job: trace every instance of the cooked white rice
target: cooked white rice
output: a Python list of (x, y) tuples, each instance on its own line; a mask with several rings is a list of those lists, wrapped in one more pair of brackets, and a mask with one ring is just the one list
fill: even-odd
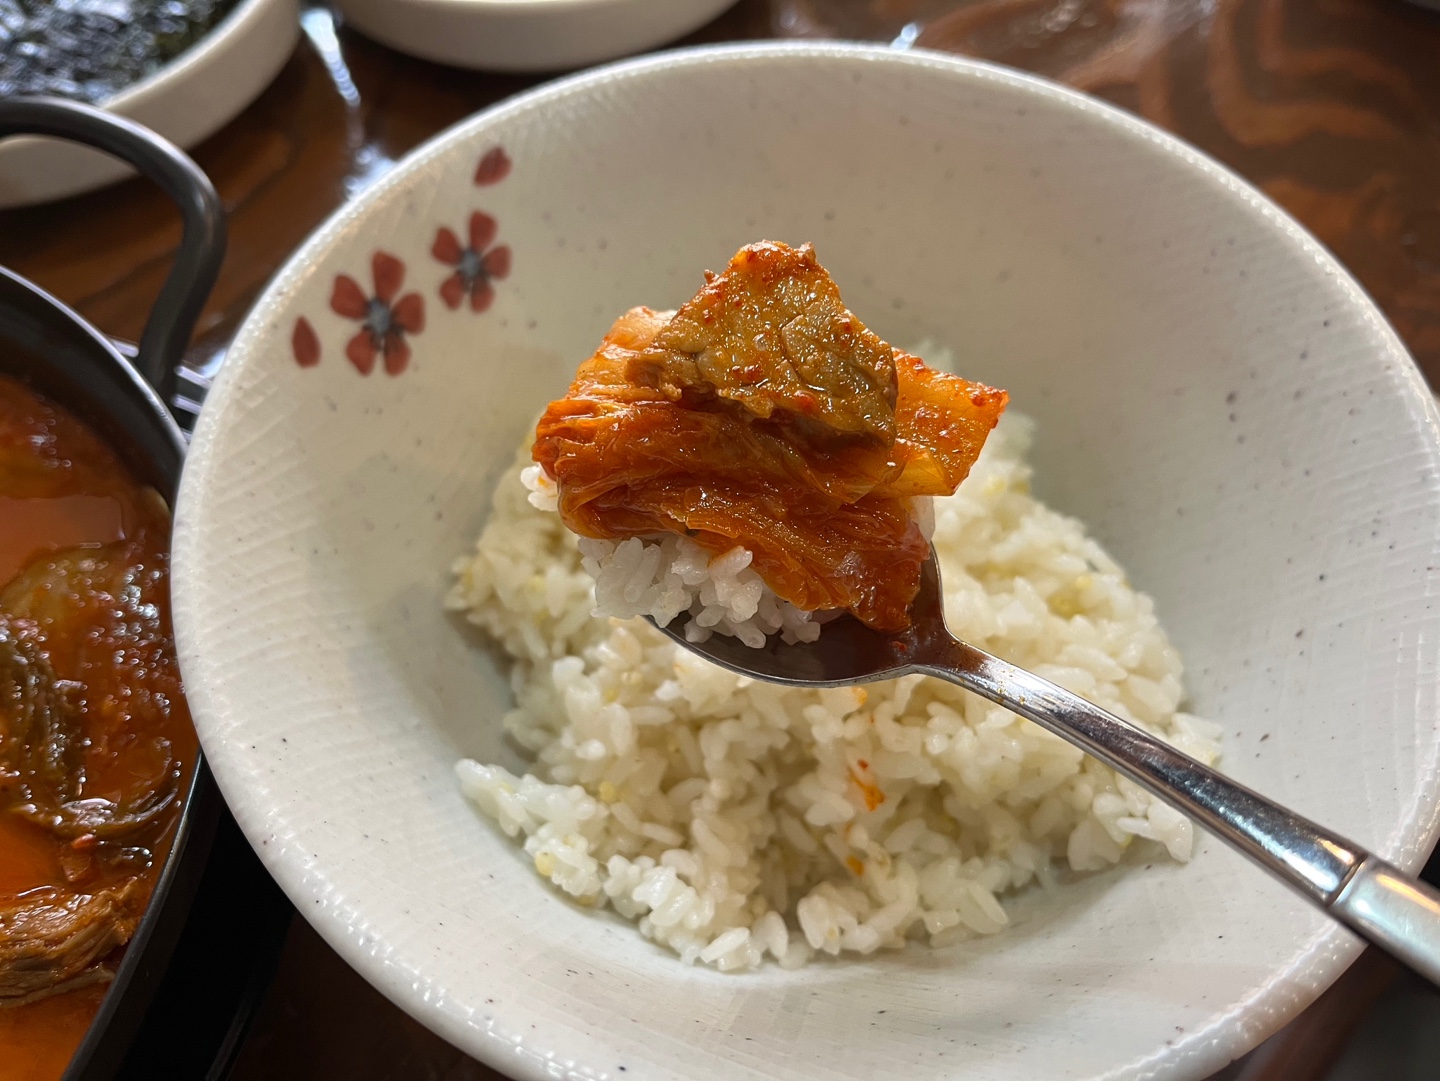
[[(449, 605), (489, 632), (512, 658), (516, 707), (504, 717), (505, 728), (536, 760), (525, 777), (467, 759), (456, 766), (462, 791), (511, 838), (521, 836), (538, 872), (583, 905), (608, 905), (683, 958), (728, 970), (755, 967), (768, 955), (790, 968), (819, 953), (866, 953), (917, 939), (937, 946), (1002, 929), (1009, 919), (999, 897), (1036, 884), (1048, 889), (1064, 871), (1093, 871), (1113, 864), (1136, 842), (1187, 860), (1192, 844), (1191, 823), (1129, 781), (1029, 722), (941, 681), (916, 676), (863, 688), (815, 691), (780, 688), (734, 676), (675, 646), (642, 620), (594, 617), (596, 578), (610, 608), (633, 612), (703, 611), (718, 629), (813, 635), (818, 626), (759, 587), (743, 552), (710, 562), (687, 540), (600, 546), (578, 543), (554, 512), (554, 487), (534, 466), (522, 482), (527, 453), (501, 481), (475, 554), (459, 561)], [(1210, 763), (1218, 756), (1218, 727), (1181, 712), (1181, 663), (1145, 598), (1077, 522), (1049, 510), (1029, 494), (1029, 422), (1008, 416), (955, 496), (934, 501), (934, 542), (944, 575), (947, 620), (956, 635), (1072, 689)]]
[[(821, 627), (810, 614), (779, 598), (750, 567), (752, 554), (739, 545), (717, 558), (687, 537), (670, 534), (661, 537), (615, 541), (581, 537), (577, 542), (585, 571), (594, 579), (594, 615), (626, 619), (649, 616), (665, 627), (683, 611), (691, 615), (685, 627), (686, 640), (700, 644), (716, 633), (736, 636), (750, 646), (761, 647), (769, 635), (779, 632), (787, 643), (816, 641)], [(536, 464), (521, 469), (520, 479), (529, 492), (528, 501), (539, 510), (557, 511), (558, 485)]]

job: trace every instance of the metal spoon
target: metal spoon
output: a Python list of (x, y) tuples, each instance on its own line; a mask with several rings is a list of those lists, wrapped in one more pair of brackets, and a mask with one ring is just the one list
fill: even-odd
[(1120, 771), (1211, 831), (1345, 925), (1440, 985), (1440, 892), (1416, 880), (1349, 840), (1281, 807), (1072, 692), (954, 638), (945, 625), (940, 575), (933, 556), (923, 568), (921, 587), (911, 611), (912, 627), (897, 634), (876, 633), (849, 616), (827, 624), (816, 642), (786, 645), (775, 636), (762, 648), (750, 648), (731, 636), (714, 635), (700, 644), (685, 641), (685, 616), (660, 630), (682, 646), (735, 673), (768, 682), (799, 687), (832, 687), (892, 679), (915, 673), (945, 679), (1029, 719)]

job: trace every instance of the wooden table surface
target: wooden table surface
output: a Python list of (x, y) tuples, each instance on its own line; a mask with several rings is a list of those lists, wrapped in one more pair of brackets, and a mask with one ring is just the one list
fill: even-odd
[[(1440, 15), (1394, 0), (744, 0), (684, 43), (763, 38), (846, 38), (936, 48), (991, 59), (1043, 74), (1113, 101), (1188, 139), (1252, 181), (1304, 223), (1347, 265), (1394, 323), (1433, 385), (1440, 381)], [(214, 180), (230, 215), (230, 250), (191, 351), (191, 364), (212, 366), (265, 283), (313, 228), (407, 151), (453, 122), (542, 80), (457, 71), (401, 56), (344, 28), (326, 5), (305, 5), (301, 45), (272, 86), (233, 122), (193, 152)], [(369, 989), (302, 923), (297, 922), (275, 983), (234, 1073), (238, 1081), (314, 1078), (499, 1078), (436, 1039)], [(0, 262), (42, 285), (112, 335), (136, 340), (179, 238), (178, 218), (158, 192), (137, 181), (48, 207), (0, 213)], [(1394, 965), (1371, 952), (1292, 1026), (1218, 1077), (1247, 1081), (1321, 1079), (1375, 999), (1398, 979)]]

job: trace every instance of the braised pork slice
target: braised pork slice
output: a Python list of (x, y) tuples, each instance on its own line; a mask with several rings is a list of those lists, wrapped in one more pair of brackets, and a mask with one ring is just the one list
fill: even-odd
[(0, 898), (0, 1004), (21, 1004), (87, 983), (108, 980), (114, 974), (103, 964), (108, 954), (131, 939), (147, 899), (147, 891), (138, 880), (130, 879), (119, 886), (84, 894), (55, 887), (41, 887), (14, 898)]
[(722, 275), (708, 275), (705, 286), (658, 330), (652, 343), (633, 358), (631, 379), (654, 383), (672, 400), (713, 395), (736, 403), (755, 418), (768, 419), (781, 411), (791, 423), (803, 420), (831, 433), (864, 436), (887, 446), (894, 439), (897, 386), (893, 350), (843, 306), (837, 285), (819, 264), (810, 245), (795, 248), (765, 241), (740, 250)]

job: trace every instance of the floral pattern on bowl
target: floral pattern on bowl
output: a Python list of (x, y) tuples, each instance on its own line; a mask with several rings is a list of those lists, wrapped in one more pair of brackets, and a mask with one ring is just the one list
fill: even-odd
[[(368, 295), (353, 276), (336, 274), (328, 304), (335, 313), (362, 326), (344, 344), (343, 353), (362, 377), (370, 375), (380, 357), (386, 374), (396, 376), (407, 370), (412, 356), (411, 339), (424, 331), (426, 318), (424, 300), (416, 291), (400, 295), (406, 273), (405, 261), (385, 251), (375, 251), (371, 258), (372, 293)], [(471, 312), (486, 313), (494, 301), (494, 282), (507, 278), (513, 261), (510, 245), (493, 245), (499, 228), (496, 218), (481, 210), (474, 210), (467, 221), (467, 245), (447, 225), (438, 227), (430, 251), (435, 260), (454, 269), (439, 284), (437, 292), (446, 307), (456, 311), (468, 296)], [(291, 352), (298, 366), (311, 369), (321, 363), (324, 345), (312, 322), (304, 315), (296, 317), (291, 336)], [(474, 186), (487, 187), (503, 181), (511, 173), (512, 161), (503, 147), (495, 146), (481, 156), (474, 172)]]

